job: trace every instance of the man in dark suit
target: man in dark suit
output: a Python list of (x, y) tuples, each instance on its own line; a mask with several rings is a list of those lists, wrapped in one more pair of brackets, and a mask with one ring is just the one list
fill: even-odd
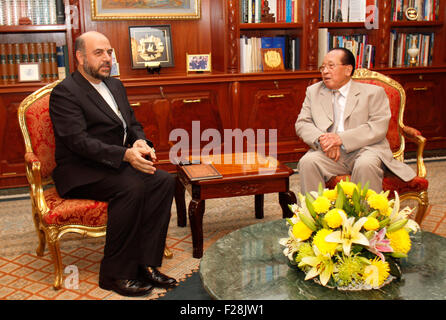
[(54, 129), (56, 146), (56, 167), (53, 173), (55, 184), (60, 196), (70, 198), (87, 198), (108, 202), (108, 214), (106, 240), (103, 259), (100, 266), (99, 287), (128, 296), (140, 296), (149, 293), (154, 286), (163, 287), (171, 287), (176, 285), (176, 280), (161, 273), (157, 268), (161, 266), (175, 185), (174, 179), (170, 174), (155, 167), (156, 155), (151, 142), (147, 140), (140, 124), (135, 118), (128, 101), (125, 88), (119, 80), (110, 77), (112, 48), (109, 41), (103, 34), (92, 31), (83, 34), (75, 41), (75, 53), (78, 64), (77, 70), (55, 87), (50, 97), (50, 114)]

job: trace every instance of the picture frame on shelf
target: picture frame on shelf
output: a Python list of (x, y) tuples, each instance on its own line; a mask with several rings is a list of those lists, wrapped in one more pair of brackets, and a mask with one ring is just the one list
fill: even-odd
[(280, 48), (261, 48), (261, 52), (262, 62), (263, 71), (283, 71), (284, 69), (284, 63), (282, 53), (282, 49)]
[(115, 77), (119, 77), (120, 75), (119, 63), (118, 63), (115, 50), (113, 47), (112, 56), (112, 64), (110, 74), (110, 76)]
[(211, 54), (186, 54), (187, 73), (188, 72), (211, 72), (212, 68), (211, 58)]
[(156, 64), (162, 67), (174, 67), (172, 40), (171, 39), (171, 29), (170, 25), (155, 25), (151, 26), (129, 26), (129, 34), (131, 58), (131, 65), (132, 69), (143, 69)]
[(201, 0), (188, 0), (166, 1), (132, 1), (110, 0), (91, 0), (91, 10), (92, 20), (135, 20), (140, 19), (149, 20), (176, 20), (199, 19), (201, 14)]
[(32, 63), (22, 63), (18, 64), (18, 81), (21, 82), (37, 82), (41, 81), (41, 64), (36, 62)]

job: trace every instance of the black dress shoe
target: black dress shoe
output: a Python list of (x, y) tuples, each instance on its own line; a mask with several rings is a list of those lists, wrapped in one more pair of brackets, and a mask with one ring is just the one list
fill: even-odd
[(166, 288), (170, 288), (176, 286), (177, 282), (174, 278), (169, 277), (166, 275), (160, 272), (157, 268), (148, 266), (141, 266), (142, 275), (144, 280), (152, 284), (157, 287)]
[(121, 295), (126, 296), (134, 297), (147, 295), (153, 289), (153, 285), (144, 281), (138, 280), (132, 280), (110, 279), (105, 279), (103, 278), (99, 280), (99, 287), (105, 290), (111, 290)]

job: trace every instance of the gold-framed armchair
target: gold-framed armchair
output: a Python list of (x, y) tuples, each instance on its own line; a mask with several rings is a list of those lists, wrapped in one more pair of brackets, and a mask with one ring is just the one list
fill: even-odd
[[(390, 190), (389, 197), (394, 197), (394, 191), (397, 191), (401, 201), (410, 199), (418, 202), (418, 208), (415, 215), (415, 219), (420, 225), (428, 206), (428, 181), (426, 178), (426, 169), (424, 164), (423, 155), (426, 139), (419, 131), (414, 128), (407, 126), (403, 123), (406, 100), (406, 95), (403, 87), (396, 81), (380, 73), (366, 69), (361, 68), (354, 71), (353, 80), (376, 85), (383, 87), (388, 97), (391, 111), (391, 118), (388, 129), (387, 136), (394, 158), (400, 161), (404, 161), (405, 139), (413, 142), (417, 145), (416, 160), (416, 168), (417, 176), (410, 181), (406, 182), (394, 175), (388, 172), (384, 176), (382, 185), (384, 191)], [(334, 188), (338, 182), (347, 178), (347, 176), (337, 176), (329, 180), (327, 184), (327, 188)]]
[[(49, 113), (49, 100), (52, 89), (61, 81), (58, 80), (39, 89), (23, 100), (18, 109), (18, 119), (25, 145), (25, 158), (26, 174), (29, 184), (33, 218), (39, 241), (36, 252), (38, 256), (43, 256), (46, 243), (54, 265), (55, 278), (53, 288), (60, 289), (62, 285), (63, 273), (62, 262), (59, 242), (66, 233), (76, 233), (91, 237), (100, 237), (105, 235), (107, 219), (107, 203), (88, 199), (64, 199), (59, 196), (54, 185), (51, 175), (56, 165), (55, 160), (55, 145), (54, 132)], [(165, 257), (172, 258), (172, 254), (166, 246), (164, 253)]]

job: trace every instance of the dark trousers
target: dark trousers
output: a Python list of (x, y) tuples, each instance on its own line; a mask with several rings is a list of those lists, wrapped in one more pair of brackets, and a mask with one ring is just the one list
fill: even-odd
[(118, 279), (136, 279), (138, 274), (138, 265), (142, 264), (157, 267), (161, 266), (170, 216), (175, 187), (175, 180), (172, 175), (159, 169), (153, 175), (140, 172), (126, 163), (118, 170), (108, 175), (100, 181), (73, 189), (69, 192), (68, 196), (74, 198), (85, 198), (108, 202), (108, 213), (106, 239), (104, 250), (104, 256), (100, 268), (100, 277), (106, 276)]

